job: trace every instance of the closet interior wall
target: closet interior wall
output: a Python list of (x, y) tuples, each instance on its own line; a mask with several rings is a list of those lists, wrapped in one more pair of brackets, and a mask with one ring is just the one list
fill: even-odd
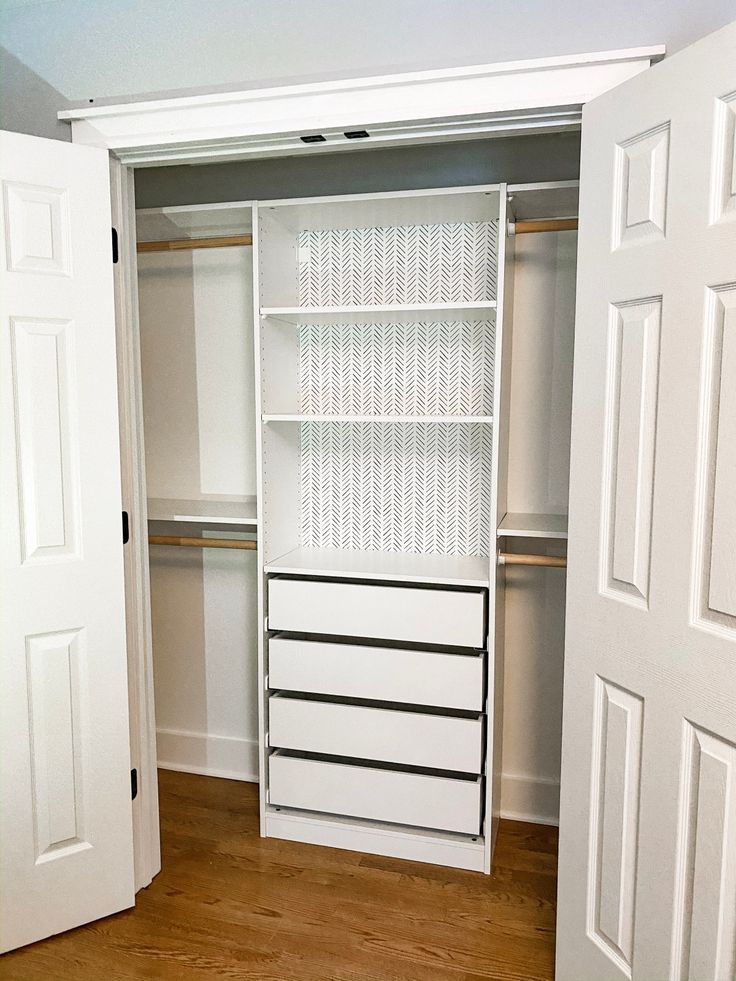
[[(152, 534), (255, 537), (256, 432), (250, 247), (139, 254), (146, 456)], [(156, 702), (160, 765), (250, 780), (257, 778), (256, 648), (258, 571), (256, 553), (151, 546)], [(509, 512), (565, 513), (567, 499), (576, 233), (568, 231), (519, 236), (514, 239), (513, 318), (506, 328), (514, 342), (510, 370), (507, 496)], [(564, 617), (564, 570), (510, 567), (505, 570), (506, 594), (502, 812), (509, 816), (554, 823), (557, 815)], [(191, 204), (176, 209), (148, 208), (139, 213), (139, 238), (161, 239), (252, 231), (249, 208), (223, 208), (213, 221), (212, 211)], [(282, 485), (283, 507), (294, 511), (273, 534), (273, 556), (293, 549), (300, 489)], [(564, 554), (564, 541), (502, 538), (505, 550)], [(273, 443), (292, 456), (302, 435), (299, 426), (274, 426)], [(235, 508), (236, 523), (205, 522), (204, 510), (213, 518), (217, 502)], [(380, 175), (381, 150), (359, 155)], [(273, 195), (299, 192), (292, 182), (288, 189), (274, 186)], [(243, 165), (243, 190), (248, 191), (247, 165)], [(537, 177), (546, 178), (541, 160)]]

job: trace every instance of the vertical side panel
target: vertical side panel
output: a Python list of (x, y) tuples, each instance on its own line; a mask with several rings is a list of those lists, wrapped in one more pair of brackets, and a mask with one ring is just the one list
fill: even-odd
[(716, 981), (733, 981), (736, 970), (736, 745), (687, 721), (685, 721), (680, 806), (680, 844), (677, 867), (677, 916), (673, 941), (673, 977), (682, 981), (692, 978), (710, 978)]
[(26, 642), (34, 821), (35, 827), (36, 863), (58, 857), (60, 850), (65, 854), (72, 850), (91, 846), (83, 840), (83, 824), (82, 768), (80, 749), (83, 741), (80, 688), (83, 651), (83, 634), (80, 630), (29, 636)]
[(628, 978), (632, 976), (634, 916), (643, 715), (643, 698), (597, 676), (595, 683), (594, 751), (591, 785), (591, 827), (587, 914), (587, 934)]
[(11, 322), (14, 397), (19, 466), (19, 487), (22, 527), (22, 561), (35, 562), (76, 556), (78, 550), (77, 531), (78, 489), (76, 439), (77, 420), (72, 401), (73, 386), (69, 377), (73, 367), (73, 323), (66, 321), (37, 321), (14, 317)]
[(657, 396), (661, 307), (661, 297), (615, 305), (610, 309), (608, 385), (603, 513), (604, 541), (602, 579), (602, 591), (644, 608), (648, 606)]

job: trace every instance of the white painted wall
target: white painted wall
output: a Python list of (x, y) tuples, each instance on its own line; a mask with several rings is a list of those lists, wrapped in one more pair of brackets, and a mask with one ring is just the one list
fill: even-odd
[[(149, 497), (191, 499), (247, 497), (255, 493), (255, 439), (252, 327), (252, 269), (250, 248), (232, 248), (191, 252), (139, 255), (139, 283), (146, 461)], [(151, 546), (151, 576), (154, 672), (159, 764), (166, 767), (253, 780), (257, 777), (256, 637), (256, 552)], [(174, 534), (199, 533), (200, 527), (156, 524), (154, 531)], [(220, 538), (226, 535), (221, 526), (201, 530)]]
[[(510, 511), (563, 513), (567, 511), (577, 233), (523, 234), (516, 239), (509, 456), (508, 506)], [(565, 597), (565, 573), (560, 569), (506, 567), (506, 654), (505, 658), (502, 811), (507, 816), (556, 824), (558, 816), (560, 763)], [(508, 541), (509, 550), (545, 550), (540, 541)], [(562, 555), (565, 549), (549, 544), (550, 551)]]

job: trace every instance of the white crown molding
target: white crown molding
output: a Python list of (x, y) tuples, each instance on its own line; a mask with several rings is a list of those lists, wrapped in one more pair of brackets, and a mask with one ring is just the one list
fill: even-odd
[[(369, 129), (371, 144), (393, 145), (535, 131), (559, 131), (580, 125), (583, 104), (644, 70), (665, 54), (662, 45), (597, 53), (420, 72), (194, 95), (65, 110), (58, 113), (59, 119), (72, 121), (74, 142), (107, 147), (126, 164), (137, 165), (232, 159), (352, 148), (355, 144), (342, 135), (346, 129)], [(303, 145), (300, 135), (323, 133), (326, 143)]]

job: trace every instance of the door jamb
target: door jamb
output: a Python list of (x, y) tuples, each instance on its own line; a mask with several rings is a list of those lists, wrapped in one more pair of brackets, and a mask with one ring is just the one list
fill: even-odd
[(123, 509), (128, 512), (130, 536), (124, 548), (131, 765), (137, 772), (137, 793), (132, 803), (135, 891), (148, 886), (161, 868), (151, 626), (150, 588), (147, 531), (147, 511), (137, 276), (134, 184), (133, 171), (111, 156), (110, 167), (112, 223), (118, 238), (118, 258), (113, 267), (115, 300), (122, 495)]

